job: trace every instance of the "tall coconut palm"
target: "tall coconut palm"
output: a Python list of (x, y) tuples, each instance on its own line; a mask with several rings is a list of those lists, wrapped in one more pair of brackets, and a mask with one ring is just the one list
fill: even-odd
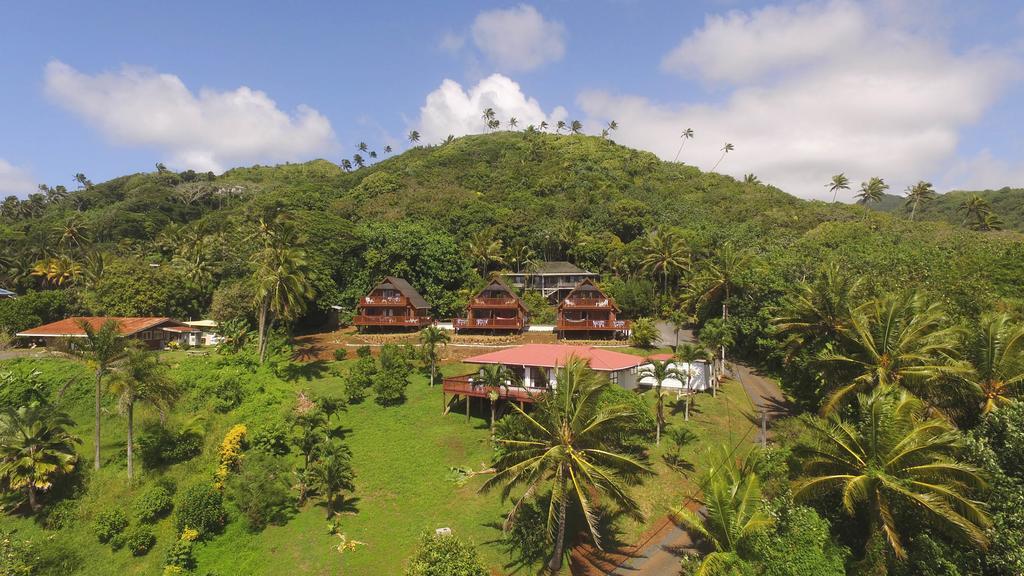
[(77, 462), (74, 446), (82, 441), (68, 431), (75, 425), (68, 415), (53, 406), (35, 401), (27, 405), (16, 408), (8, 408), (0, 414), (0, 477), (11, 490), (26, 490), (30, 508), (34, 512), (40, 508), (37, 498), (38, 493), (49, 489), (58, 475), (72, 472)]
[(570, 130), (572, 134), (577, 135), (581, 133), (583, 128), (582, 123), (578, 120), (573, 120), (570, 125)]
[(110, 384), (111, 390), (118, 398), (119, 409), (127, 418), (127, 471), (130, 482), (134, 477), (134, 409), (136, 404), (142, 402), (150, 404), (163, 416), (179, 395), (175, 381), (169, 377), (166, 366), (162, 364), (156, 354), (139, 347), (128, 347), (124, 363), (112, 376)]
[(253, 279), (255, 290), (255, 305), (257, 309), (258, 353), (260, 363), (265, 362), (270, 330), (276, 320), (291, 321), (297, 318), (313, 295), (313, 288), (309, 281), (304, 250), (281, 244), (266, 247), (254, 255), (256, 269)]
[(355, 490), (354, 480), (355, 476), (351, 464), (351, 452), (347, 446), (337, 439), (331, 439), (318, 443), (312, 462), (308, 468), (308, 474), (311, 486), (322, 496), (326, 499), (327, 509), (327, 517), (330, 518), (336, 513), (338, 500), (343, 498), (344, 492), (351, 492)]
[(987, 544), (985, 530), (991, 525), (980, 503), (970, 499), (970, 492), (984, 485), (978, 470), (956, 459), (962, 438), (944, 419), (926, 418), (925, 404), (905, 391), (881, 385), (869, 395), (859, 394), (859, 420), (845, 421), (833, 415), (829, 420), (809, 419), (808, 424), (813, 443), (803, 456), (802, 477), (794, 484), (794, 496), (799, 499), (834, 493), (848, 515), (860, 514), (868, 520), (865, 525), (868, 546), (876, 539), (883, 539), (897, 558), (905, 559), (904, 538), (916, 527), (900, 523), (911, 516), (893, 514), (896, 508), (918, 511), (927, 525), (940, 528), (970, 544), (983, 547)]
[[(869, 204), (881, 202), (885, 192), (889, 187), (882, 178), (876, 177), (872, 177), (866, 182), (862, 182), (859, 190), (855, 196), (857, 199), (857, 203), (863, 205), (866, 209)], [(867, 210), (865, 210), (865, 217), (867, 214)]]
[(491, 107), (485, 108), (482, 114), (481, 119), (485, 121), (485, 124), (489, 125), (490, 121), (494, 120), (496, 116), (496, 111)]
[(1024, 324), (1015, 321), (1006, 313), (984, 315), (967, 333), (961, 347), (966, 364), (965, 369), (954, 376), (957, 380), (967, 385), (980, 413), (985, 414), (1021, 398), (1024, 393)]
[(468, 250), (471, 258), (475, 264), (481, 277), (486, 277), (490, 266), (495, 263), (502, 263), (502, 243), (500, 239), (496, 239), (492, 230), (481, 230), (469, 236), (468, 243)]
[(558, 120), (556, 124), (556, 134), (561, 132), (562, 130), (566, 129), (566, 122), (562, 120)]
[(664, 400), (667, 393), (663, 388), (663, 384), (666, 380), (673, 379), (684, 381), (686, 377), (682, 375), (671, 360), (651, 360), (639, 371), (639, 379), (650, 379), (654, 380), (653, 390), (655, 394), (656, 404), (655, 410), (656, 420), (656, 445), (660, 445), (661, 431), (665, 424), (664, 409)]
[(710, 576), (740, 574), (734, 571), (742, 561), (738, 553), (746, 540), (772, 523), (761, 502), (761, 491), (759, 478), (753, 471), (752, 463), (746, 457), (739, 461), (725, 450), (709, 452), (708, 464), (700, 480), (702, 495), (698, 501), (706, 510), (706, 514), (702, 516), (685, 507), (676, 511), (674, 515), (679, 521), (709, 542), (714, 550), (703, 558), (695, 576)]
[(957, 207), (957, 212), (964, 212), (964, 218), (961, 225), (966, 225), (967, 221), (973, 216), (981, 220), (983, 215), (991, 211), (991, 207), (989, 203), (977, 193), (971, 195)]
[(513, 404), (520, 426), (499, 427), (496, 441), (499, 447), (494, 463), (496, 474), (481, 487), (485, 491), (500, 486), (505, 500), (516, 490), (515, 502), (506, 522), (506, 526), (515, 521), (517, 512), (525, 500), (536, 495), (547, 485), (552, 489), (547, 516), (547, 533), (554, 546), (548, 569), (555, 574), (562, 568), (569, 503), (572, 498), (580, 505), (591, 538), (597, 547), (602, 546), (597, 524), (598, 518), (593, 500), (597, 496), (608, 497), (624, 514), (639, 518), (639, 505), (627, 491), (640, 475), (651, 473), (645, 465), (616, 449), (620, 428), (637, 416), (634, 409), (625, 405), (602, 405), (598, 398), (609, 385), (608, 380), (591, 371), (582, 359), (572, 358), (558, 371), (556, 388), (537, 402), (536, 409), (528, 414)]
[(392, 147), (389, 145), (385, 145), (383, 149), (384, 153), (389, 154), (392, 152)]
[(692, 283), (695, 289), (695, 295), (698, 300), (706, 304), (721, 300), (722, 318), (726, 320), (729, 318), (729, 303), (733, 293), (739, 286), (741, 275), (747, 272), (754, 264), (754, 256), (750, 251), (736, 249), (731, 242), (725, 242), (708, 258), (701, 261), (693, 278)]
[(99, 470), (101, 465), (100, 456), (101, 432), (101, 402), (103, 390), (103, 378), (111, 372), (116, 363), (123, 359), (126, 354), (126, 344), (120, 333), (120, 324), (115, 320), (108, 320), (97, 330), (88, 321), (82, 320), (78, 322), (86, 337), (77, 341), (72, 351), (77, 355), (85, 359), (92, 367), (94, 374), (94, 469)]
[(842, 270), (837, 264), (831, 263), (812, 281), (805, 280), (798, 283), (795, 290), (784, 301), (779, 315), (772, 320), (776, 332), (785, 338), (784, 343), (789, 359), (802, 350), (819, 350), (831, 343), (837, 343), (850, 326), (853, 309), (861, 288), (861, 277)]
[(507, 263), (512, 265), (515, 272), (519, 273), (533, 262), (535, 255), (534, 251), (525, 243), (518, 239), (510, 245), (506, 253), (504, 258)]
[(448, 332), (441, 329), (436, 326), (427, 326), (420, 334), (420, 339), (424, 358), (429, 365), (430, 371), (430, 386), (434, 385), (437, 372), (437, 365), (439, 353), (438, 348), (446, 346), (450, 339)]
[(342, 169), (346, 172), (350, 172), (351, 171), (353, 166), (352, 165), (351, 161), (346, 158), (341, 160), (340, 165)]
[(353, 155), (352, 161), (357, 168), (363, 168), (365, 165), (365, 160), (361, 154), (357, 153)]
[(837, 195), (840, 190), (849, 190), (849, 178), (843, 173), (832, 176), (831, 181), (825, 185), (833, 195), (833, 203), (837, 202)]
[(546, 131), (549, 126), (548, 122), (546, 120), (540, 122), (539, 127), (540, 131)]
[(913, 221), (917, 210), (920, 204), (930, 202), (935, 196), (935, 192), (931, 183), (923, 181), (919, 182), (907, 188), (906, 195), (905, 206), (911, 209), (910, 221)]
[(510, 117), (507, 123), (511, 129), (515, 129), (517, 127), (518, 123), (518, 122), (517, 118), (513, 116), (514, 117)]
[(364, 142), (359, 142), (358, 146), (357, 147), (360, 152), (367, 152), (368, 150), (368, 145)]
[(710, 172), (714, 172), (720, 164), (724, 159), (727, 154), (735, 149), (734, 145), (730, 143), (725, 143), (721, 149), (722, 154), (718, 160), (711, 169)]
[(607, 130), (611, 131), (615, 131), (618, 129), (618, 125), (617, 121), (613, 120), (610, 120), (607, 126)]
[(497, 401), (500, 397), (500, 390), (505, 389), (515, 380), (515, 376), (510, 369), (503, 365), (497, 364), (493, 364), (483, 366), (478, 376), (474, 377), (474, 383), (489, 388), (488, 393), (488, 398), (490, 402), (490, 427), (492, 435), (494, 434), (496, 415), (496, 407)]
[(922, 398), (935, 398), (935, 391), (931, 388), (941, 377), (956, 370), (953, 360), (958, 339), (958, 330), (951, 325), (938, 302), (929, 302), (919, 291), (901, 294), (891, 295), (866, 303), (853, 311), (848, 326), (841, 330), (845, 340), (840, 353), (826, 352), (820, 356), (821, 360), (833, 363), (852, 372), (851, 380), (835, 389), (824, 406), (824, 412), (829, 413), (855, 393), (869, 391), (879, 387), (903, 387)]
[(73, 216), (55, 227), (57, 237), (57, 243), (59, 247), (65, 250), (79, 249), (89, 243), (88, 231), (86, 226), (79, 220)]
[(685, 343), (676, 347), (674, 356), (677, 362), (686, 365), (683, 382), (685, 386), (684, 405), (684, 420), (688, 422), (690, 410), (691, 398), (693, 392), (692, 386), (694, 371), (694, 364), (699, 361), (703, 361), (709, 365), (714, 361), (714, 354), (702, 346), (689, 343)]
[(680, 134), (681, 142), (674, 159), (673, 162), (677, 162), (680, 154), (687, 140), (694, 138), (694, 132), (692, 128), (687, 128)]
[(663, 293), (668, 294), (668, 281), (671, 276), (683, 273), (689, 268), (690, 260), (690, 252), (686, 241), (670, 230), (655, 230), (645, 238), (642, 249), (641, 267), (650, 274), (657, 276), (661, 275)]
[(408, 134), (408, 139), (410, 143), (414, 144), (414, 145), (420, 141), (420, 133), (416, 130), (411, 130)]

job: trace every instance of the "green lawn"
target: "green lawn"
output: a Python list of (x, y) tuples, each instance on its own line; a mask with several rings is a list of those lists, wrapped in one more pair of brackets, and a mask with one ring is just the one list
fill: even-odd
[[(477, 492), (486, 475), (459, 486), (450, 468), (463, 467), (478, 470), (488, 467), (492, 454), (485, 406), (475, 404), (471, 421), (457, 411), (443, 417), (440, 385), (430, 389), (425, 378), (417, 374), (408, 389), (407, 403), (384, 409), (369, 399), (344, 411), (340, 420), (352, 451), (358, 486), (352, 500), (353, 513), (341, 517), (342, 530), (350, 538), (367, 544), (342, 554), (334, 549), (338, 540), (328, 533), (325, 510), (314, 501), (281, 526), (272, 526), (258, 534), (249, 533), (230, 506), (231, 520), (223, 533), (195, 547), (200, 574), (400, 574), (423, 532), (449, 526), (458, 536), (478, 544), (484, 561), (498, 574), (509, 559), (494, 541), (501, 535), (498, 526), (507, 508), (496, 495)], [(80, 500), (76, 525), (58, 532), (43, 531), (33, 520), (8, 516), (0, 517), (0, 528), (18, 528), (20, 535), (38, 541), (47, 540), (55, 556), (62, 551), (73, 558), (79, 574), (158, 574), (162, 568), (165, 552), (176, 536), (170, 518), (156, 524), (157, 546), (141, 559), (97, 543), (90, 527), (97, 513), (115, 506), (129, 510), (132, 499), (156, 477), (147, 471), (133, 489), (127, 486), (123, 464), (116, 456), (122, 451), (125, 425), (110, 400), (104, 419), (103, 451), (114, 460), (91, 478), (88, 491)], [(252, 426), (266, 413), (289, 408), (300, 391), (322, 394), (341, 394), (341, 378), (329, 375), (286, 382), (275, 379), (266, 386), (267, 399), (223, 415), (207, 412), (205, 454), (166, 471), (181, 486), (210, 479), (216, 464), (216, 449), (227, 428), (240, 421)], [(670, 427), (687, 427), (697, 435), (697, 441), (681, 448), (679, 456), (695, 465), (707, 445), (746, 446), (756, 438), (756, 430), (743, 416), (751, 407), (738, 383), (727, 383), (718, 397), (698, 395), (690, 422), (686, 423), (671, 398), (667, 410)], [(646, 523), (623, 523), (622, 540), (630, 543), (692, 493), (691, 482), (664, 462), (663, 455), (675, 450), (666, 430), (660, 446), (651, 448), (651, 462), (658, 475), (634, 490), (648, 519)], [(91, 449), (91, 418), (88, 373), (78, 364), (63, 360), (42, 360), (37, 365), (58, 380), (75, 380), (70, 406), (82, 444), (83, 468), (89, 468)], [(195, 415), (181, 406), (171, 420), (180, 422)], [(443, 367), (447, 375), (467, 372), (465, 365), (453, 364)], [(141, 409), (139, 421), (155, 416)], [(645, 400), (653, 407), (653, 394), (648, 393)]]

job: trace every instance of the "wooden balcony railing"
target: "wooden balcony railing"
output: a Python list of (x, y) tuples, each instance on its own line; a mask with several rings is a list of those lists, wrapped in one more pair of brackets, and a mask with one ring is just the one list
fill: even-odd
[(453, 320), (453, 326), (457, 329), (521, 329), (524, 325), (524, 321), (520, 318), (457, 318)]
[(572, 321), (559, 318), (556, 325), (556, 329), (560, 331), (567, 330), (593, 330), (624, 331), (630, 329), (630, 322), (626, 320), (584, 320)]
[(418, 326), (428, 324), (432, 321), (429, 317), (413, 316), (395, 316), (373, 315), (358, 315), (353, 318), (353, 324), (357, 325), (374, 326)]
[(500, 307), (515, 307), (519, 304), (515, 298), (496, 298), (476, 297), (472, 299), (471, 304), (477, 306)]
[(564, 306), (568, 308), (612, 308), (610, 298), (566, 298), (563, 302)]
[(407, 297), (399, 295), (399, 296), (386, 297), (371, 295), (363, 297), (360, 301), (360, 304), (366, 306), (390, 306), (403, 307), (410, 303)]
[(507, 386), (493, 387), (474, 383), (477, 373), (444, 378), (442, 388), (445, 393), (487, 398), (492, 391), (497, 393), (499, 399), (512, 400), (522, 402), (534, 402), (547, 391), (541, 389), (534, 389), (518, 386)]

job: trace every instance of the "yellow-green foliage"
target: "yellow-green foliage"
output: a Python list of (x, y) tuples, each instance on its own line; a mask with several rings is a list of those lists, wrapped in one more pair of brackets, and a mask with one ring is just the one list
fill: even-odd
[(229, 430), (221, 444), (219, 450), (220, 463), (216, 472), (214, 485), (218, 490), (222, 490), (225, 482), (229, 474), (233, 471), (237, 469), (243, 457), (244, 444), (247, 433), (247, 427), (243, 424), (237, 424)]

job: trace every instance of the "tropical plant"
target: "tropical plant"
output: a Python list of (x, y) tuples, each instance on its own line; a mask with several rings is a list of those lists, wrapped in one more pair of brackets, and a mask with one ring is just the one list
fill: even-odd
[(562, 130), (566, 129), (566, 122), (562, 120), (558, 120), (556, 124), (556, 134), (561, 132)]
[(930, 202), (935, 196), (935, 192), (931, 183), (924, 181), (919, 182), (907, 188), (906, 195), (905, 206), (911, 209), (910, 220), (913, 221), (920, 204)]
[(664, 400), (667, 393), (663, 388), (663, 384), (666, 380), (673, 379), (681, 381), (686, 379), (671, 360), (665, 360), (661, 361), (652, 359), (642, 367), (638, 375), (640, 379), (651, 379), (655, 382), (652, 388), (655, 394), (656, 404), (655, 410), (656, 418), (656, 445), (660, 445), (661, 432), (665, 424), (664, 407)]
[(690, 252), (686, 241), (670, 230), (655, 230), (646, 237), (643, 246), (642, 268), (653, 275), (661, 275), (663, 292), (668, 294), (668, 280), (670, 276), (681, 274), (688, 269), (690, 261)]
[(861, 277), (844, 271), (834, 263), (830, 263), (811, 281), (801, 280), (783, 302), (780, 314), (772, 320), (776, 333), (784, 337), (783, 347), (787, 352), (787, 360), (803, 350), (821, 350), (827, 345), (837, 343), (850, 326), (852, 310), (861, 290)]
[(756, 175), (752, 173), (749, 173), (744, 176), (743, 181), (745, 184), (754, 185), (761, 185), (762, 183)]
[(572, 120), (569, 128), (572, 134), (577, 135), (581, 133), (583, 128), (582, 123), (578, 120)]
[(351, 453), (348, 447), (339, 440), (335, 439), (330, 439), (319, 446), (314, 459), (308, 470), (311, 485), (326, 501), (328, 519), (336, 513), (339, 499), (343, 499), (344, 491), (352, 492), (355, 488), (354, 482), (355, 476), (351, 464)]
[(109, 374), (116, 363), (123, 359), (127, 353), (125, 341), (120, 333), (120, 324), (115, 320), (111, 319), (102, 324), (98, 330), (94, 328), (92, 324), (85, 320), (80, 320), (79, 325), (85, 335), (71, 350), (77, 355), (85, 359), (92, 366), (94, 373), (94, 434), (93, 438), (94, 458), (94, 469), (98, 470), (101, 464), (100, 455), (101, 435), (101, 402), (103, 391), (103, 378)]
[(676, 347), (674, 358), (681, 364), (686, 364), (684, 384), (685, 384), (684, 405), (684, 420), (689, 421), (691, 398), (693, 392), (692, 387), (693, 376), (695, 371), (694, 364), (699, 361), (703, 361), (709, 365), (714, 361), (714, 353), (699, 345), (689, 343), (685, 343)]
[(930, 388), (939, 378), (957, 370), (952, 359), (956, 349), (958, 333), (956, 328), (950, 326), (942, 307), (937, 302), (928, 302), (921, 292), (906, 292), (901, 294), (889, 295), (866, 303), (853, 311), (848, 326), (840, 328), (845, 341), (841, 352), (823, 352), (819, 359), (852, 370), (850, 381), (835, 388), (823, 408), (826, 413), (836, 408), (852, 394), (871, 390), (878, 387), (903, 387), (923, 398), (936, 398), (936, 392)]
[(417, 130), (413, 130), (408, 133), (408, 139), (410, 143), (415, 144), (420, 141), (420, 134)]
[(680, 154), (687, 140), (694, 138), (694, 132), (692, 128), (687, 128), (680, 134), (681, 141), (680, 145), (674, 158), (673, 162), (677, 162)]
[(267, 245), (253, 257), (256, 269), (253, 279), (255, 288), (255, 303), (257, 310), (258, 355), (260, 363), (265, 362), (269, 337), (269, 333), (275, 320), (279, 319), (288, 322), (294, 320), (305, 308), (307, 301), (312, 298), (314, 290), (309, 281), (304, 250), (286, 245)]
[(462, 541), (450, 534), (437, 534), (425, 533), (422, 537), (417, 551), (405, 572), (405, 576), (488, 576), (490, 573), (483, 564), (475, 547)]
[(730, 143), (725, 143), (721, 149), (722, 154), (718, 160), (711, 169), (710, 172), (714, 172), (720, 164), (724, 159), (727, 154), (735, 149), (734, 145)]
[(496, 415), (496, 405), (497, 401), (500, 397), (500, 390), (507, 389), (510, 384), (516, 379), (511, 370), (505, 366), (500, 364), (490, 364), (482, 367), (478, 376), (474, 377), (474, 383), (489, 389), (488, 394), (491, 409), (490, 424), (492, 435), (494, 434)]
[(876, 177), (872, 177), (866, 182), (862, 182), (859, 190), (855, 195), (858, 203), (867, 207), (869, 204), (881, 202), (884, 196), (885, 192), (889, 187), (882, 178)]
[(9, 408), (0, 413), (0, 477), (11, 490), (26, 490), (29, 507), (34, 512), (40, 508), (37, 498), (38, 493), (50, 489), (58, 475), (71, 473), (78, 461), (73, 446), (82, 442), (68, 430), (75, 425), (69, 416), (55, 406), (34, 401), (17, 409)]
[(717, 451), (710, 450), (706, 468), (700, 479), (702, 494), (698, 501), (707, 510), (703, 516), (686, 507), (678, 508), (674, 514), (681, 523), (706, 539), (713, 549), (702, 560), (694, 576), (709, 576), (738, 574), (737, 568), (744, 563), (740, 555), (741, 549), (752, 536), (770, 526), (772, 521), (762, 508), (760, 480), (753, 470), (753, 460), (750, 456), (738, 459), (724, 448)]
[(468, 240), (468, 250), (471, 258), (474, 262), (481, 277), (486, 277), (488, 270), (492, 263), (502, 263), (502, 244), (501, 240), (496, 238), (492, 230), (481, 230), (472, 234)]
[(498, 453), (494, 462), (496, 473), (481, 488), (486, 491), (501, 486), (503, 499), (507, 499), (515, 489), (517, 495), (505, 527), (515, 522), (516, 514), (524, 502), (538, 493), (546, 485), (552, 487), (545, 528), (554, 548), (547, 567), (556, 574), (562, 566), (570, 499), (574, 499), (582, 511), (590, 538), (599, 549), (601, 544), (597, 523), (598, 517), (593, 498), (599, 496), (608, 497), (624, 514), (639, 517), (639, 505), (627, 492), (627, 484), (650, 472), (646, 466), (630, 456), (616, 452), (614, 448), (620, 427), (628, 425), (636, 416), (635, 409), (622, 404), (602, 404), (599, 400), (601, 394), (609, 385), (608, 380), (591, 371), (583, 360), (571, 357), (557, 373), (557, 384), (552, 392), (540, 398), (535, 409), (528, 414), (513, 403), (516, 416), (507, 426), (500, 426), (496, 438)]
[(633, 321), (630, 330), (630, 340), (633, 345), (642, 348), (651, 348), (660, 341), (660, 334), (655, 321), (651, 318), (647, 317), (641, 317)]
[(518, 121), (516, 117), (510, 117), (507, 123), (508, 123), (509, 127), (513, 129), (517, 127)]
[(828, 184), (825, 185), (829, 192), (833, 193), (833, 198), (832, 202), (835, 203), (837, 199), (838, 190), (848, 190), (850, 181), (848, 177), (846, 177), (844, 173), (840, 173), (833, 176)]
[(420, 334), (420, 341), (422, 345), (423, 358), (428, 365), (430, 370), (430, 386), (434, 385), (435, 380), (437, 373), (437, 365), (439, 352), (438, 347), (445, 347), (450, 340), (448, 332), (441, 329), (436, 326), (427, 326)]
[(145, 402), (157, 409), (163, 418), (169, 408), (177, 398), (179, 393), (174, 380), (170, 378), (166, 367), (155, 354), (137, 346), (129, 346), (123, 365), (114, 373), (110, 383), (111, 390), (118, 398), (119, 409), (127, 418), (127, 471), (130, 482), (134, 477), (134, 409), (137, 402)]
[(528, 245), (521, 241), (515, 241), (509, 247), (504, 257), (505, 261), (513, 266), (514, 271), (518, 273), (531, 264), (535, 256), (534, 252)]
[(1019, 399), (1024, 391), (1024, 324), (1014, 322), (1007, 313), (992, 313), (982, 317), (966, 334), (961, 348), (966, 365), (963, 370), (953, 374), (957, 381), (966, 384), (978, 410), (983, 415)]
[(887, 386), (879, 386), (869, 395), (858, 395), (859, 419), (848, 421), (833, 415), (829, 420), (807, 419), (812, 444), (804, 450), (801, 477), (794, 485), (794, 496), (799, 499), (838, 493), (843, 510), (849, 515), (862, 514), (866, 519), (866, 547), (882, 538), (898, 559), (906, 557), (904, 542), (915, 526), (905, 524), (906, 516), (894, 514), (897, 507), (918, 511), (926, 525), (937, 527), (974, 545), (984, 547), (988, 541), (984, 531), (990, 523), (980, 503), (970, 499), (970, 491), (985, 486), (977, 469), (958, 460), (957, 455), (961, 447), (961, 436), (943, 419), (927, 418), (925, 405), (907, 392)]
[(754, 265), (754, 255), (748, 251), (735, 249), (732, 242), (725, 242), (713, 254), (711, 258), (701, 260), (691, 282), (695, 291), (694, 295), (698, 300), (708, 304), (715, 301), (721, 301), (723, 320), (729, 320), (729, 305), (733, 292), (740, 287), (740, 276), (751, 269)]

